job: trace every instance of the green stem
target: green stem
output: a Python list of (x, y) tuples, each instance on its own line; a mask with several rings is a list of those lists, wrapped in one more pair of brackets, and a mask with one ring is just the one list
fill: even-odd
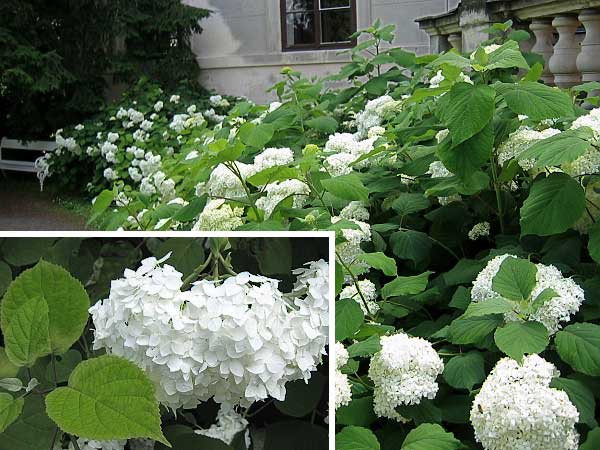
[(504, 215), (500, 187), (498, 183), (498, 179), (497, 175), (496, 164), (492, 156), (490, 159), (491, 163), (491, 168), (493, 179), (494, 189), (496, 194), (496, 198), (498, 210), (498, 214), (501, 231), (504, 235), (504, 218), (503, 220)]
[(187, 289), (192, 282), (196, 280), (202, 271), (206, 269), (210, 263), (213, 256), (211, 252), (204, 262), (197, 267), (183, 282), (181, 290), (183, 291)]
[(71, 435), (69, 435), (69, 437), (74, 446), (75, 450), (81, 450), (77, 442), (77, 440), (75, 436)]
[(368, 316), (371, 318), (373, 317), (366, 300), (362, 293), (357, 279), (348, 266), (342, 259), (336, 250), (336, 256), (338, 260), (342, 266), (350, 276), (353, 282), (362, 301)]

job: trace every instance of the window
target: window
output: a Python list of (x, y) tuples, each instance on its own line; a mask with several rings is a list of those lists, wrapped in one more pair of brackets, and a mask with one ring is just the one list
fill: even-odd
[(336, 48), (343, 48), (355, 45), (355, 41), (349, 38), (356, 30), (356, 0), (281, 0), (282, 46), (283, 50), (302, 50)]

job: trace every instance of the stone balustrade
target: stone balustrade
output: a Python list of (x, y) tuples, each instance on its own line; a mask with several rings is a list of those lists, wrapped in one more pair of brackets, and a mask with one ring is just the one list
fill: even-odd
[(491, 24), (512, 19), (515, 27), (529, 30), (532, 37), (531, 41), (521, 43), (524, 51), (532, 51), (544, 57), (545, 65), (542, 79), (545, 83), (562, 87), (571, 87), (583, 82), (600, 81), (600, 0), (462, 0), (455, 9), (444, 14), (416, 19), (422, 29), (430, 35), (432, 53), (454, 48), (461, 52), (470, 52), (489, 37), (485, 31)]

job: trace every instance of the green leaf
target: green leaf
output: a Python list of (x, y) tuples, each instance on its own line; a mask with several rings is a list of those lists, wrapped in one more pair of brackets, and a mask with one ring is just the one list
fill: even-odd
[(396, 411), (403, 417), (413, 420), (416, 425), (423, 423), (439, 423), (442, 419), (442, 413), (441, 409), (434, 405), (432, 401), (428, 399), (422, 399), (419, 404), (409, 405), (401, 405), (396, 407)]
[(589, 323), (577, 323), (568, 326), (556, 334), (555, 341), (558, 353), (562, 360), (567, 363), (577, 371), (592, 376), (600, 376), (600, 325)]
[(1, 247), (1, 252), (3, 257), (6, 262), (13, 266), (23, 266), (37, 263), (38, 261), (52, 245), (56, 239), (52, 238), (21, 238), (9, 237), (4, 240)]
[(115, 197), (113, 190), (103, 190), (96, 198), (92, 206), (92, 214), (89, 219), (87, 223), (91, 223), (96, 220), (99, 216), (105, 212), (112, 203)]
[(495, 292), (508, 299), (518, 301), (527, 300), (536, 284), (536, 278), (537, 270), (536, 265), (524, 259), (508, 257), (502, 263), (497, 273), (492, 280), (492, 288)]
[(600, 428), (596, 427), (588, 433), (586, 440), (579, 448), (579, 450), (597, 450), (600, 446)]
[[(188, 432), (182, 430), (176, 433), (169, 433), (168, 438), (172, 445), (173, 450), (196, 450), (194, 449), (203, 450), (235, 450), (231, 446), (218, 439), (194, 433), (190, 428)], [(154, 448), (157, 450), (162, 450), (170, 447), (160, 443), (156, 443)]]
[(243, 143), (249, 146), (263, 149), (267, 143), (272, 139), (275, 129), (271, 124), (265, 123), (258, 125), (256, 125), (250, 122), (245, 122), (240, 128), (237, 135)]
[(115, 356), (106, 355), (98, 358), (87, 360), (78, 365), (69, 378), (68, 386), (58, 388), (46, 396), (46, 404), (48, 415), (64, 432), (91, 439), (104, 440), (138, 438), (150, 438), (169, 445), (161, 431), (159, 408), (154, 395), (154, 386), (141, 369), (131, 362)]
[(471, 390), (476, 385), (482, 382), (485, 378), (484, 359), (480, 352), (472, 351), (451, 358), (444, 366), (443, 377), (449, 385), (457, 389), (464, 389)]
[(202, 239), (186, 238), (169, 238), (160, 244), (154, 253), (157, 258), (161, 258), (171, 251), (171, 256), (165, 263), (173, 266), (186, 277), (192, 273), (195, 269), (205, 261), (205, 257)]
[(376, 437), (371, 430), (361, 427), (353, 426), (349, 426), (344, 428), (341, 432), (337, 433), (335, 437), (335, 450), (380, 450), (380, 445)]
[(469, 178), (488, 162), (493, 148), (494, 138), (493, 126), (490, 121), (483, 129), (464, 141), (457, 144), (453, 142), (447, 141), (441, 144), (438, 148), (437, 155), (447, 169), (462, 178)]
[(325, 386), (325, 380), (323, 376), (317, 372), (312, 375), (308, 383), (303, 380), (296, 380), (286, 384), (286, 395), (284, 401), (276, 400), (274, 403), (277, 409), (288, 416), (300, 418), (305, 416), (312, 412), (318, 405), (321, 399), (321, 396)]
[(60, 354), (66, 352), (82, 333), (88, 319), (89, 298), (83, 286), (64, 269), (41, 260), (36, 266), (23, 272), (8, 288), (0, 308), (2, 331), (4, 335), (7, 355), (13, 364), (31, 366), (37, 358), (52, 353)]
[(380, 335), (373, 335), (363, 341), (356, 342), (348, 347), (347, 350), (350, 358), (370, 356), (372, 355), (381, 349), (380, 340)]
[(0, 433), (4, 432), (9, 425), (14, 422), (21, 413), (23, 408), (24, 403), (24, 399), (21, 397), (15, 399), (11, 394), (5, 393), (0, 393)]
[(335, 415), (336, 425), (350, 425), (362, 427), (367, 427), (377, 420), (377, 417), (373, 411), (373, 396), (366, 396), (368, 397), (354, 398), (349, 405), (340, 407), (336, 410)]
[(415, 276), (398, 277), (392, 281), (384, 285), (381, 290), (381, 294), (384, 299), (397, 296), (410, 295), (418, 294), (426, 289), (429, 277), (432, 272), (426, 272)]
[(368, 202), (368, 196), (369, 192), (360, 179), (357, 174), (350, 174), (322, 180), (320, 181), (324, 189), (335, 196), (345, 200), (357, 200), (365, 202)]
[(545, 303), (553, 298), (560, 296), (554, 289), (550, 288), (546, 288), (541, 292), (539, 293), (531, 304), (531, 313), (535, 313), (539, 308), (545, 304)]
[(550, 119), (566, 117), (573, 117), (574, 114), (572, 101), (568, 94), (561, 90), (536, 82), (525, 81), (520, 83), (500, 83), (496, 85), (497, 91), (504, 99), (511, 110), (516, 114), (526, 115), (531, 119), (537, 121), (545, 119)]
[(585, 210), (585, 195), (584, 191), (578, 182), (565, 173), (552, 173), (547, 177), (534, 182), (529, 194), (520, 211), (521, 235), (534, 234), (544, 236), (562, 233), (570, 227), (581, 217)]
[(305, 125), (311, 128), (324, 133), (331, 134), (335, 133), (338, 128), (338, 122), (332, 117), (326, 116), (322, 116), (305, 121)]
[(355, 259), (363, 261), (372, 268), (382, 271), (385, 275), (390, 276), (395, 276), (397, 273), (397, 269), (395, 260), (387, 256), (381, 252), (376, 252), (374, 253), (364, 253), (360, 255)]
[(432, 247), (433, 243), (427, 234), (422, 232), (410, 230), (394, 232), (390, 237), (389, 241), (392, 251), (398, 258), (410, 260), (417, 264), (427, 258)]
[[(264, 446), (264, 450), (318, 450), (327, 448), (328, 438), (327, 428), (304, 421), (294, 420), (273, 423), (266, 426), (266, 437)], [(190, 450), (204, 450), (204, 447), (191, 447)]]
[(428, 199), (422, 194), (418, 193), (401, 193), (391, 204), (391, 206), (398, 214), (402, 216), (420, 211), (429, 207), (430, 203)]
[(503, 326), (497, 329), (494, 336), (495, 342), (499, 349), (510, 357), (520, 362), (524, 354), (536, 354), (544, 351), (549, 342), (548, 331), (544, 325), (538, 322), (530, 321), (524, 322), (510, 322)]
[(455, 438), (453, 434), (444, 430), (440, 425), (434, 424), (422, 424), (409, 432), (400, 448), (404, 450), (455, 450), (461, 447), (461, 442)]
[(600, 223), (596, 223), (589, 229), (589, 237), (588, 248), (590, 255), (596, 262), (600, 264)]
[(4, 347), (0, 347), (0, 379), (14, 377), (18, 374), (19, 370), (19, 366), (13, 364), (8, 358), (5, 351)]
[(491, 70), (503, 68), (513, 68), (528, 69), (530, 68), (527, 62), (523, 56), (516, 41), (510, 40), (488, 55), (488, 62), (485, 67), (486, 70)]
[(0, 262), (0, 297), (2, 296), (8, 287), (12, 280), (12, 271), (9, 265), (1, 261)]
[(247, 178), (246, 181), (256, 187), (275, 182), (290, 179), (297, 179), (299, 174), (298, 169), (285, 166), (275, 166), (273, 167), (269, 167)]
[(455, 344), (475, 344), (480, 342), (491, 333), (503, 322), (502, 316), (496, 315), (490, 315), (486, 316), (459, 317), (450, 324), (449, 333), (449, 341)]
[[(4, 432), (0, 434), (0, 450), (42, 450), (50, 448), (55, 432), (56, 426), (46, 415), (43, 397), (36, 395), (29, 395), (25, 400), (23, 409), (20, 415)], [(57, 438), (60, 439), (60, 432)]]
[(468, 306), (463, 316), (464, 317), (484, 316), (494, 314), (502, 314), (513, 311), (516, 305), (512, 302), (503, 298), (493, 298), (475, 302), (471, 302)]
[(592, 390), (580, 381), (567, 378), (557, 377), (552, 380), (550, 387), (565, 391), (571, 401), (577, 408), (580, 414), (579, 422), (587, 424), (591, 428), (598, 426), (598, 424), (595, 418), (595, 402)]
[(335, 332), (336, 340), (339, 341), (343, 340), (353, 335), (360, 327), (364, 321), (364, 315), (360, 306), (355, 299), (340, 299), (335, 304)]
[(188, 222), (194, 220), (201, 213), (205, 206), (207, 202), (207, 195), (202, 196), (193, 198), (188, 205), (185, 206), (178, 210), (173, 217), (173, 220), (183, 222)]
[(486, 85), (477, 85), (473, 86), (467, 83), (457, 83), (452, 88), (450, 92), (444, 96), (444, 101), (442, 104), (441, 114), (442, 120), (448, 125), (452, 139), (453, 145), (457, 145), (467, 140), (485, 128), (491, 120), (494, 112), (494, 103), (495, 93), (494, 89)]
[(20, 391), (23, 387), (23, 382), (18, 378), (2, 378), (4, 379), (0, 379), (0, 389), (3, 389), (12, 392), (16, 392)]
[(588, 127), (572, 130), (568, 130), (535, 143), (518, 156), (518, 160), (526, 160), (534, 162), (533, 168), (538, 168), (548, 166), (559, 166), (562, 164), (574, 161), (592, 147), (592, 145), (589, 139), (592, 133), (590, 129)]
[(59, 383), (67, 381), (71, 373), (82, 360), (81, 354), (77, 350), (71, 349), (64, 354), (55, 357), (56, 361), (53, 363), (49, 362), (46, 368), (46, 378), (49, 380), (53, 380), (56, 372), (56, 378)]

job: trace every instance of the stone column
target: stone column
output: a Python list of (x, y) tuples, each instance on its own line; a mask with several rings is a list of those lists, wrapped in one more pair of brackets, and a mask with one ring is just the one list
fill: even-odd
[(428, 30), (429, 35), (430, 45), (430, 51), (432, 54), (441, 53), (445, 52), (450, 49), (450, 47), (447, 36), (439, 34), (431, 34)]
[(595, 10), (585, 10), (580, 13), (579, 18), (580, 22), (584, 25), (586, 33), (583, 41), (581, 45), (581, 51), (578, 56), (576, 64), (584, 82), (595, 81), (600, 81), (600, 12)]
[(557, 30), (559, 34), (559, 39), (554, 48), (554, 53), (550, 59), (549, 64), (550, 71), (554, 74), (554, 81), (557, 86), (565, 88), (573, 86), (581, 82), (581, 77), (576, 64), (577, 57), (580, 51), (580, 47), (575, 35), (579, 22), (576, 17), (565, 15), (559, 15), (551, 23)]
[(462, 34), (460, 33), (453, 33), (448, 36), (448, 41), (452, 47), (452, 48), (456, 49), (459, 53), (462, 53)]
[(552, 26), (551, 19), (542, 19), (533, 19), (530, 28), (535, 37), (535, 43), (531, 50), (533, 52), (543, 56), (545, 63), (544, 70), (541, 79), (547, 84), (554, 84), (554, 77), (549, 68), (549, 61), (554, 52), (554, 29)]

